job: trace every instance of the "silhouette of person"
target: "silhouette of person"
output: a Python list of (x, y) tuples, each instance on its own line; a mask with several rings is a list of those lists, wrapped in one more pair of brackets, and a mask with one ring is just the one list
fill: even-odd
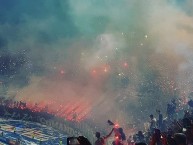
[(150, 117), (150, 128), (149, 128), (151, 133), (153, 133), (155, 128), (156, 128), (156, 120), (152, 114), (148, 117)]
[(110, 137), (114, 129), (115, 128), (113, 128), (110, 133), (106, 136), (101, 137), (100, 132), (96, 132), (95, 135), (97, 139), (95, 142), (95, 145), (105, 145), (105, 140), (109, 137)]

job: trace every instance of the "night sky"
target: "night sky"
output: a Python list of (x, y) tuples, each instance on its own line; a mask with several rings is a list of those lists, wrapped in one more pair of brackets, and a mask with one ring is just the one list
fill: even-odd
[(31, 105), (37, 103), (41, 108), (47, 105), (52, 112), (56, 112), (57, 115), (67, 118), (74, 113), (78, 114), (80, 120), (88, 118), (97, 123), (99, 123), (109, 119), (116, 120), (122, 123), (129, 122), (139, 116), (146, 118), (147, 114), (156, 113), (151, 110), (160, 109), (164, 110), (162, 106), (166, 104), (172, 98), (178, 97), (185, 99), (193, 90), (193, 79), (192, 75), (193, 69), (193, 0), (149, 0), (145, 1), (139, 0), (42, 0), (35, 1), (29, 0), (0, 0), (0, 86), (1, 96), (12, 97), (12, 99), (25, 101)]

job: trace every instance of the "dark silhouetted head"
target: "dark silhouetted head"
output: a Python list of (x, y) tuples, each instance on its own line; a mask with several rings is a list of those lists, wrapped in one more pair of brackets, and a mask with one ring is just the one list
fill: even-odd
[(138, 131), (138, 135), (143, 135), (142, 131)]
[(97, 138), (100, 138), (100, 132), (96, 132), (95, 135)]
[(152, 114), (149, 116), (152, 120), (153, 119), (153, 115)]
[(174, 136), (174, 138), (176, 142), (177, 145), (186, 145), (186, 135), (182, 133), (176, 133)]
[(142, 142), (137, 142), (139, 143), (135, 143), (135, 145), (148, 145), (146, 143)]
[(123, 133), (123, 128), (120, 128), (118, 129), (120, 133)]
[(89, 140), (85, 137), (84, 136), (80, 136), (76, 139), (80, 142), (80, 145), (92, 145)]

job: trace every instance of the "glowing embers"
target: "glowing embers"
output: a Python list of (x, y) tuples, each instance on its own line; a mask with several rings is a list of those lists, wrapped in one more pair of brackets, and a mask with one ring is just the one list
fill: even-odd
[(65, 71), (64, 70), (60, 70), (60, 74), (63, 75), (65, 74)]
[(68, 103), (64, 108), (61, 108), (61, 111), (58, 112), (58, 115), (61, 117), (63, 117), (67, 119), (67, 120), (76, 121), (80, 121), (84, 120), (87, 115), (89, 111), (89, 107), (90, 109), (89, 105), (82, 101), (82, 102), (75, 103), (73, 102)]
[(126, 69), (128, 67), (128, 63), (126, 62), (124, 62), (123, 65)]
[(94, 68), (92, 68), (90, 72), (91, 72), (91, 75), (95, 76), (99, 76), (109, 73), (111, 69), (110, 66), (111, 65), (106, 65), (108, 64), (104, 65), (98, 66)]
[(97, 71), (98, 70), (95, 69), (91, 70), (91, 74), (92, 76), (96, 76), (97, 75)]
[(23, 101), (13, 101), (11, 100), (4, 104), (6, 106), (10, 108), (17, 108), (22, 110), (27, 109), (31, 110), (31, 112), (38, 112), (42, 113), (45, 112), (49, 114), (53, 115), (57, 117), (66, 119), (66, 120), (79, 122), (85, 119), (90, 111), (91, 108), (88, 102), (87, 102), (83, 99), (79, 100), (76, 100), (67, 102), (63, 102), (63, 104), (59, 104), (59, 103), (52, 100), (52, 101), (50, 100), (42, 101), (38, 103), (30, 102), (30, 100), (26, 101), (22, 100)]
[(55, 115), (57, 117), (63, 118), (70, 121), (75, 121), (79, 122), (85, 119), (88, 113), (90, 108), (88, 104), (82, 101), (77, 101), (77, 103), (73, 101), (65, 104), (65, 105), (60, 104), (60, 105), (53, 101), (47, 101), (49, 102), (45, 102), (37, 103), (33, 104), (29, 102), (27, 103), (26, 108), (30, 109), (33, 112), (46, 112), (50, 114)]
[(114, 128), (119, 128), (121, 126), (117, 123), (115, 123), (114, 126)]
[(108, 71), (106, 67), (105, 66), (104, 71), (106, 73)]

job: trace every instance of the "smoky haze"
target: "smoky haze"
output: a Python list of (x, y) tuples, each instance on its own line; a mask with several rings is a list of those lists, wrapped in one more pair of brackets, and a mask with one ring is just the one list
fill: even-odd
[(177, 0), (149, 0), (145, 1), (139, 0), (80, 0), (60, 0), (56, 1), (52, 0), (41, 0), (37, 1), (21, 0), (14, 1), (0, 0), (0, 69), (1, 89), (2, 95), (10, 96), (19, 101), (25, 101), (29, 104), (37, 104), (42, 107), (48, 106), (49, 110), (56, 113), (60, 116), (72, 118), (72, 112), (77, 114), (77, 118), (81, 120), (86, 118), (91, 120), (96, 124), (103, 124), (109, 119), (117, 121), (122, 125), (137, 119), (148, 119), (148, 114), (155, 113), (154, 109), (161, 109), (165, 111), (163, 107), (172, 97), (186, 97), (192, 91), (193, 51), (193, 2), (190, 0), (186, 0), (182, 2)]

